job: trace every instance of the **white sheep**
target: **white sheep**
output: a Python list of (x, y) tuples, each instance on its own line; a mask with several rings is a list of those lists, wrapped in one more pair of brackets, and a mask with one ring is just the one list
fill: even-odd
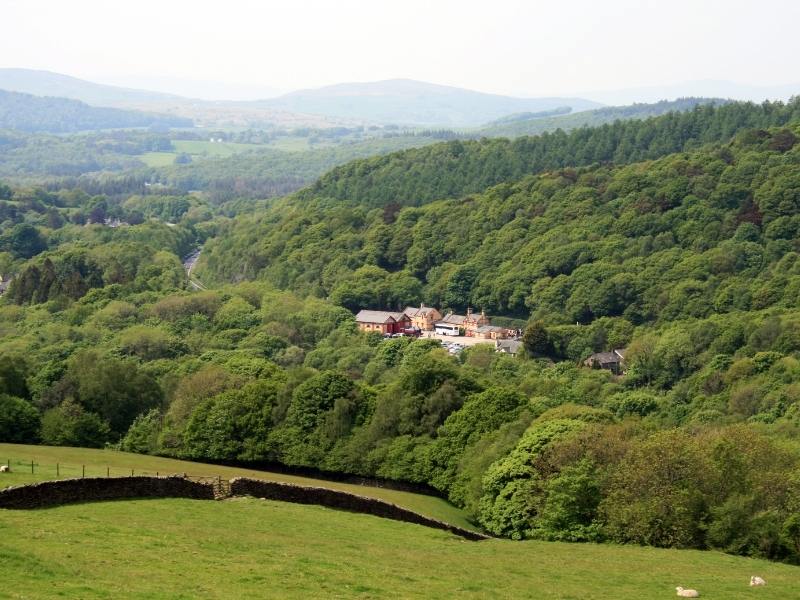
[(3, 473), (10, 472), (10, 467), (7, 465), (0, 465), (0, 473)]
[(677, 596), (691, 598), (696, 598), (700, 596), (699, 591), (692, 589), (685, 589), (681, 586), (676, 587)]
[(750, 582), (750, 586), (762, 586), (766, 585), (766, 581), (762, 578), (758, 576), (751, 576)]

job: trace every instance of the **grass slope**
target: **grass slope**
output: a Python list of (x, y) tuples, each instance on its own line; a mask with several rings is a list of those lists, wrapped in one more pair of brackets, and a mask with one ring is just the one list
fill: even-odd
[[(310, 478), (255, 470), (213, 465), (107, 450), (8, 444), (0, 444), (0, 465), (11, 459), (12, 473), (0, 474), (0, 488), (50, 479), (80, 477), (84, 464), (86, 477), (119, 476), (131, 475), (131, 468), (139, 475), (182, 473), (193, 476), (219, 476), (225, 479), (241, 476), (341, 490), (387, 501), (431, 518), (469, 529), (476, 529), (468, 521), (461, 510), (436, 497), (389, 489), (326, 481)], [(34, 474), (30, 468), (30, 461), (34, 461)], [(59, 462), (58, 474), (55, 468)]]
[[(219, 502), (177, 499), (106, 502), (31, 511), (0, 510), (0, 560), (4, 568), (0, 598), (329, 598), (474, 598), (647, 599), (675, 597), (674, 586), (696, 587), (707, 600), (740, 598), (787, 599), (800, 597), (800, 568), (708, 552), (667, 550), (648, 548), (495, 540), (469, 543), (446, 533), (418, 526), (322, 508), (242, 498)], [(769, 582), (766, 588), (749, 588), (748, 579), (757, 573)]]

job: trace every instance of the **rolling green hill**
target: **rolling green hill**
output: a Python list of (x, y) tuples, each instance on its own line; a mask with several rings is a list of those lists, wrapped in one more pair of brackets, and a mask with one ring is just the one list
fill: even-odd
[[(0, 510), (0, 554), (3, 558), (3, 596), (36, 599), (59, 597), (85, 600), (97, 598), (189, 598), (296, 598), (323, 597), (352, 598), (506, 598), (608, 600), (675, 597), (675, 586), (699, 588), (703, 598), (722, 600), (733, 598), (793, 599), (800, 584), (800, 568), (708, 552), (661, 550), (647, 548), (497, 540), (470, 542), (423, 527), (321, 508), (244, 498), (215, 502), (171, 499), (106, 502), (30, 511)], [(747, 584), (754, 573), (766, 578), (768, 586), (751, 590)]]
[[(221, 477), (226, 480), (235, 477), (247, 477), (314, 487), (323, 487), (387, 501), (431, 518), (469, 529), (475, 529), (474, 525), (470, 524), (462, 511), (437, 497), (379, 487), (350, 484), (279, 473), (209, 464), (109, 450), (63, 447), (22, 445), (0, 443), (0, 464), (11, 463), (12, 471), (0, 477), (0, 489), (10, 485), (18, 485), (61, 478), (82, 477), (127, 476), (131, 474), (146, 475), (181, 473), (197, 477)], [(32, 461), (35, 468), (29, 468)]]

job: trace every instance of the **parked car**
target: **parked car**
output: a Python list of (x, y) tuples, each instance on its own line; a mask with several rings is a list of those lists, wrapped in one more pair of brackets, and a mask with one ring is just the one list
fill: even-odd
[(403, 329), (401, 333), (406, 336), (419, 338), (422, 335), (422, 331), (419, 329), (415, 327), (410, 327), (412, 328), (407, 328)]

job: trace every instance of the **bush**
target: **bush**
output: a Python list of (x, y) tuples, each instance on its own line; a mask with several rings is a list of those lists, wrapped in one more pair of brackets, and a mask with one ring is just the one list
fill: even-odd
[(43, 443), (48, 445), (65, 446), (102, 447), (110, 438), (110, 429), (108, 424), (97, 415), (86, 411), (78, 404), (69, 398), (58, 407), (45, 412), (42, 418), (41, 436)]
[(533, 424), (525, 433), (515, 448), (510, 454), (491, 465), (484, 476), (483, 483), (484, 493), (480, 503), (480, 522), (490, 533), (507, 536), (517, 539), (531, 536), (543, 494), (543, 480), (546, 475), (538, 461), (547, 448), (553, 443), (564, 439), (584, 428), (585, 424), (579, 421), (563, 419)]
[(606, 408), (620, 418), (630, 415), (643, 417), (657, 410), (659, 405), (657, 398), (651, 394), (641, 391), (636, 391), (616, 394), (608, 399), (605, 403)]
[(153, 409), (144, 414), (139, 415), (133, 422), (125, 435), (120, 442), (120, 450), (129, 452), (142, 453), (153, 453), (157, 451), (158, 447), (158, 440), (161, 429), (161, 415), (159, 409)]
[(634, 543), (665, 547), (702, 547), (706, 500), (706, 490), (714, 484), (709, 479), (710, 468), (696, 441), (683, 431), (676, 430), (659, 432), (635, 446), (616, 467), (606, 496), (599, 507), (606, 523), (606, 532), (612, 540), (621, 543)]
[(547, 481), (544, 490), (544, 502), (534, 523), (531, 537), (553, 541), (583, 542), (588, 541), (599, 541), (601, 537), (601, 525), (594, 521), (601, 498), (600, 488), (594, 466), (590, 460), (584, 459), (574, 465), (566, 467), (556, 476)]
[(11, 396), (0, 394), (0, 442), (11, 443), (32, 443), (39, 440), (40, 416), (37, 410), (30, 404), (24, 400)]

